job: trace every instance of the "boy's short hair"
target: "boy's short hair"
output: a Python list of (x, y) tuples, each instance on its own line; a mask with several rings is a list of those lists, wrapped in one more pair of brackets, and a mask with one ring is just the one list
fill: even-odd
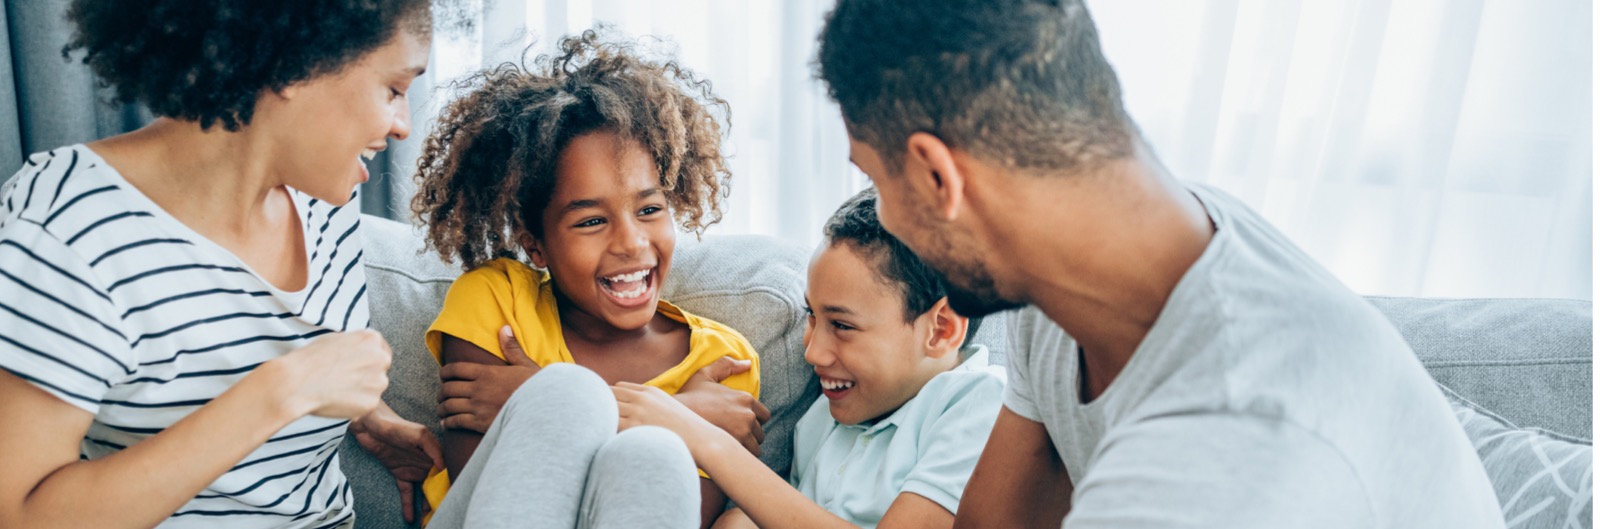
[[(878, 191), (869, 187), (845, 201), (827, 221), (824, 230), (827, 244), (834, 245), (848, 243), (870, 262), (874, 263), (879, 280), (897, 289), (902, 295), (905, 321), (909, 323), (933, 307), (936, 302), (947, 295), (947, 284), (944, 277), (927, 264), (881, 225), (877, 213)], [(968, 345), (980, 326), (981, 318), (971, 318), (963, 345)]]

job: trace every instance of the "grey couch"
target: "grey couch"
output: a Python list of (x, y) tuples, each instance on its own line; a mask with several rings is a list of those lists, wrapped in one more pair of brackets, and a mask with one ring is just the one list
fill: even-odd
[[(1463, 398), (1517, 426), (1549, 430), (1587, 449), (1591, 420), (1591, 302), (1559, 300), (1449, 300), (1373, 297), (1371, 301), (1397, 325), (1437, 381)], [(762, 355), (762, 400), (773, 412), (761, 458), (774, 469), (787, 474), (793, 425), (808, 404), (820, 395), (814, 374), (803, 360), (803, 282), (810, 249), (768, 237), (750, 236), (707, 237), (703, 242), (682, 235), (663, 294), (687, 310), (725, 323), (742, 332)], [(448, 286), (460, 271), (423, 252), (420, 235), (407, 225), (368, 216), (364, 221), (365, 255), (374, 325), (390, 341), (396, 354), (385, 399), (399, 414), (439, 430), (435, 409), (438, 387), (437, 366), (422, 344), (422, 333), (436, 315)], [(396, 489), (389, 473), (349, 438), (341, 449), (342, 467), (351, 478), (360, 528), (403, 528)], [(1003, 321), (986, 321), (978, 340), (991, 346), (993, 362), (1003, 362), (1007, 346)]]

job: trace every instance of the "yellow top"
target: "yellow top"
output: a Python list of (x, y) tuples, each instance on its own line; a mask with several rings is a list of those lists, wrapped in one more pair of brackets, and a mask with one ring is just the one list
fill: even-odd
[[(442, 334), (448, 334), (477, 346), (501, 359), (505, 358), (499, 346), (498, 332), (508, 324), (526, 355), (541, 367), (555, 363), (575, 363), (563, 337), (556, 302), (548, 274), (511, 259), (499, 258), (461, 275), (450, 287), (439, 315), (425, 334), (426, 345), (436, 360), (441, 360)], [(676, 393), (693, 374), (724, 356), (753, 362), (750, 370), (723, 380), (724, 385), (759, 397), (759, 360), (754, 349), (742, 335), (723, 324), (693, 315), (663, 300), (657, 305), (657, 311), (671, 319), (684, 323), (690, 328), (689, 352), (684, 360), (646, 383), (670, 394)], [(450, 486), (447, 472), (439, 471), (429, 477), (422, 487), (430, 506), (437, 510)]]

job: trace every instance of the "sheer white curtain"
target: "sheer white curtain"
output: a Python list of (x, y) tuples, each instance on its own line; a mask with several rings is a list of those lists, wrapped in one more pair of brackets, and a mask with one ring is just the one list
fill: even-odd
[[(1243, 198), (1359, 293), (1394, 295), (1591, 297), (1592, 227), (1590, 2), (1580, 0), (1088, 0), (1108, 55), (1121, 77), (1130, 111), (1169, 168), (1181, 178), (1209, 182)], [(473, 31), (437, 38), (432, 78), (441, 82), (486, 65), (519, 58), (528, 42), (547, 53), (559, 37), (606, 21), (626, 35), (665, 37), (682, 63), (706, 77), (732, 107), (733, 125), (726, 143), (735, 179), (726, 217), (711, 233), (762, 233), (810, 244), (819, 240), (821, 223), (838, 203), (868, 183), (847, 161), (845, 136), (835, 108), (809, 73), (818, 29), (833, 0), (490, 0)], [(440, 91), (418, 103), (419, 120), (434, 113), (448, 93)]]
[(1108, 55), (1123, 81), (1129, 109), (1170, 169), (1180, 177), (1213, 183), (1244, 199), (1359, 293), (1467, 297), (1540, 296), (1588, 299), (1592, 296), (1591, 4), (1579, 0), (1089, 0)]

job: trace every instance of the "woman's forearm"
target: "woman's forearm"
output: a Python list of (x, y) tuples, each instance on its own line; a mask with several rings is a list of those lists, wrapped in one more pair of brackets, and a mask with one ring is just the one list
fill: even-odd
[(283, 367), (269, 361), (226, 392), (168, 428), (128, 448), (96, 460), (70, 463), (50, 473), (4, 515), (1, 526), (23, 528), (119, 528), (152, 527), (162, 522), (287, 425), (309, 412), (286, 399)]

